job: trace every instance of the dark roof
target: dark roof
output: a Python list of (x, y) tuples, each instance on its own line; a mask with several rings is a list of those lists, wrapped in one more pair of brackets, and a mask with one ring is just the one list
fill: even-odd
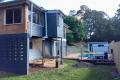
[(14, 1), (10, 1), (2, 2), (0, 3), (0, 7), (5, 7), (16, 6), (24, 4), (28, 5), (33, 4), (35, 8), (36, 7), (38, 9), (43, 10), (41, 11), (45, 11), (46, 10), (42, 7), (40, 7), (31, 1), (29, 0), (12, 0)]
[(60, 13), (64, 18), (65, 16), (65, 14), (60, 10), (47, 10), (48, 14), (49, 12), (52, 13), (52, 12), (55, 13)]

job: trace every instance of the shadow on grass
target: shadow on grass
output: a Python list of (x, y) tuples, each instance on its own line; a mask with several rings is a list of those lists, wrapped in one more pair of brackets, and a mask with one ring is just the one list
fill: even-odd
[(91, 68), (87, 68), (89, 69), (86, 75), (83, 79), (84, 80), (113, 80), (113, 78), (111, 74), (111, 69), (108, 67), (100, 66), (102, 67)]
[(120, 80), (120, 77), (118, 73), (116, 73), (115, 68), (115, 66), (108, 65), (110, 66), (107, 65), (103, 66), (105, 65), (100, 66), (102, 65), (99, 65), (95, 66), (95, 68), (90, 68), (89, 73), (87, 74), (85, 79), (83, 80)]
[(113, 65), (95, 65), (87, 63), (81, 62), (78, 63), (72, 66), (79, 69), (79, 74), (82, 74), (78, 76), (81, 76), (79, 77), (80, 79), (81, 80), (120, 80), (120, 78), (118, 76), (116, 77), (117, 74), (115, 73), (113, 73), (115, 69), (115, 66)]

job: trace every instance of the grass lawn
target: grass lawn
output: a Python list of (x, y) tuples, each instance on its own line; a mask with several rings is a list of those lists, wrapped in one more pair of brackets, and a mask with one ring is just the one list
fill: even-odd
[(67, 64), (64, 68), (51, 70), (45, 71), (40, 71), (33, 73), (29, 74), (31, 75), (25, 76), (19, 76), (8, 74), (0, 74), (0, 80), (120, 80), (120, 77), (119, 79), (117, 78), (113, 78), (112, 74), (111, 74), (113, 67), (109, 66), (98, 66), (91, 68), (76, 68), (71, 66), (76, 63), (75, 61), (67, 60), (65, 60), (64, 63)]

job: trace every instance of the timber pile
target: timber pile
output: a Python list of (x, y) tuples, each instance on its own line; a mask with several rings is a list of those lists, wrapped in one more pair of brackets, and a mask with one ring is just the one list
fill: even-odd
[(30, 66), (33, 67), (55, 67), (55, 59), (44, 59), (44, 63), (41, 59), (39, 60), (33, 60), (29, 62)]

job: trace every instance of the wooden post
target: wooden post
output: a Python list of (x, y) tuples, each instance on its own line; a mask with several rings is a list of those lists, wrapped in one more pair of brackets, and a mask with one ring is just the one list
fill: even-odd
[(80, 48), (81, 55), (81, 59), (82, 61), (83, 50), (83, 46), (82, 44)]
[(60, 57), (56, 56), (55, 65), (56, 68), (59, 68), (59, 58)]

